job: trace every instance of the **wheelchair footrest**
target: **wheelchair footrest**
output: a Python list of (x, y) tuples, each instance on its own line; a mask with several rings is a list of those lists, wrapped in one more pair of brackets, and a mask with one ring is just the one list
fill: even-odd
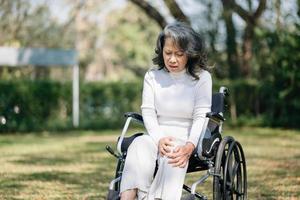
[(190, 187), (184, 184), (183, 187), (183, 189), (190, 193), (190, 194), (189, 194), (181, 199), (184, 200), (194, 200), (198, 199), (203, 200), (207, 200), (207, 197), (201, 194), (196, 192), (195, 194), (191, 194), (191, 189)]

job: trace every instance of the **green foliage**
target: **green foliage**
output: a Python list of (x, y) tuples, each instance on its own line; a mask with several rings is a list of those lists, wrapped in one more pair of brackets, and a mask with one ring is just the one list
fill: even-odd
[[(0, 45), (19, 47), (24, 46), (56, 48), (73, 48), (76, 40), (74, 17), (76, 12), (80, 10), (86, 18), (82, 23), (77, 23), (77, 34), (81, 40), (76, 42), (80, 48), (80, 60), (81, 74), (91, 62), (98, 67), (105, 78), (110, 73), (126, 80), (129, 76), (123, 72), (131, 71), (130, 75), (135, 79), (134, 74), (140, 77), (149, 67), (154, 50), (156, 37), (160, 29), (141, 9), (130, 3), (123, 9), (117, 10), (106, 16), (105, 26), (97, 26), (97, 22), (90, 19), (99, 14), (99, 7), (107, 5), (103, 3), (96, 3), (86, 4), (83, 8), (78, 7), (76, 2), (67, 1), (67, 5), (73, 10), (65, 24), (59, 23), (57, 19), (52, 18), (50, 7), (46, 3), (34, 4), (27, 1), (12, 0), (8, 1), (0, 1), (0, 35)], [(206, 30), (204, 24), (212, 25), (213, 31), (203, 32), (211, 43), (209, 52), (210, 64), (223, 67), (216, 68), (214, 75), (223, 80), (213, 81), (216, 89), (221, 85), (227, 86), (231, 92), (231, 105), (236, 108), (237, 120), (236, 124), (248, 124), (289, 127), (299, 127), (300, 114), (300, 98), (298, 92), (300, 88), (300, 71), (297, 64), (300, 63), (300, 31), (296, 20), (289, 21), (282, 20), (282, 29), (270, 24), (271, 30), (267, 30), (264, 21), (255, 29), (253, 44), (253, 58), (251, 62), (252, 77), (245, 79), (236, 78), (228, 81), (229, 71), (233, 66), (227, 63), (226, 44), (219, 41), (218, 34), (225, 35), (213, 30), (218, 29), (218, 23), (222, 21), (223, 17), (213, 19), (209, 15), (206, 20), (211, 23), (200, 22), (195, 26), (202, 30)], [(0, 71), (0, 117), (4, 116), (6, 120), (6, 125), (0, 125), (0, 132), (54, 129), (64, 129), (72, 127), (72, 113), (71, 84), (39, 80), (34, 82), (15, 79), (27, 76), (36, 79), (48, 78), (54, 68), (34, 68), (30, 66), (26, 68), (8, 68), (1, 66)], [(123, 113), (127, 111), (139, 111), (141, 96), (141, 81), (126, 83), (121, 82), (107, 83), (82, 83), (80, 90), (80, 118), (81, 128), (113, 128), (121, 125)], [(213, 4), (206, 2), (205, 4), (208, 8)], [(207, 10), (212, 11), (212, 6)], [(85, 77), (86, 73), (80, 76)]]
[(129, 82), (125, 83), (119, 82), (114, 82), (110, 83), (92, 83), (84, 84), (82, 87), (80, 95), (81, 95), (80, 105), (81, 113), (80, 112), (82, 127), (89, 129), (92, 128), (113, 128), (120, 127), (123, 123), (123, 113), (131, 111), (140, 112), (140, 106), (141, 102), (140, 100), (142, 88), (140, 87), (142, 86), (141, 82)]
[(277, 32), (261, 31), (258, 37), (261, 39), (265, 38), (264, 42), (257, 44), (258, 48), (262, 50), (257, 52), (258, 53), (257, 57), (260, 64), (260, 79), (262, 83), (261, 87), (262, 93), (262, 98), (268, 99), (268, 101), (264, 101), (264, 114), (266, 115), (270, 125), (274, 126), (293, 127), (299, 127), (300, 115), (300, 98), (299, 94), (300, 88), (300, 72), (299, 68), (300, 58), (300, 26), (296, 25), (297, 29), (293, 32), (289, 32), (285, 30), (278, 30)]
[[(47, 80), (39, 81), (26, 81), (0, 81), (0, 117), (4, 117), (6, 122), (0, 125), (0, 132), (25, 131), (63, 129), (68, 129), (72, 128), (72, 102), (71, 83), (64, 84), (57, 82)], [(128, 111), (134, 111), (139, 112), (141, 89), (142, 83), (138, 82), (124, 83), (117, 82), (107, 83), (91, 83), (81, 84), (80, 93), (80, 128), (115, 128), (120, 127), (123, 122), (123, 114)]]
[(230, 99), (231, 99), (236, 102), (235, 103), (237, 108), (237, 114), (240, 115), (244, 115), (249, 116), (254, 115), (259, 112), (256, 108), (257, 100), (261, 100), (259, 98), (259, 92), (260, 83), (257, 81), (253, 79), (239, 79), (235, 80), (227, 80), (217, 81), (213, 82), (215, 90), (214, 91), (218, 90), (220, 86), (225, 86), (229, 89)]
[(57, 115), (59, 111), (59, 102), (62, 97), (63, 99), (65, 93), (63, 88), (60, 83), (56, 82), (46, 81), (21, 81), (0, 81), (0, 115), (6, 118), (6, 123), (0, 125), (0, 132), (11, 131), (17, 131), (40, 130), (44, 129), (45, 125), (53, 117)]
[[(246, 80), (248, 79), (241, 80), (226, 80), (214, 82), (216, 90), (219, 86), (223, 85), (229, 88), (230, 94), (229, 101), (228, 99), (229, 107), (228, 112), (226, 112), (227, 118), (232, 125), (245, 125), (264, 126), (279, 127), (300, 128), (299, 119), (300, 108), (299, 105), (299, 95), (295, 92), (300, 90), (299, 85), (299, 81), (298, 81), (297, 91), (296, 87), (291, 88), (280, 88), (277, 84), (266, 81)], [(230, 106), (235, 106), (236, 109), (237, 121), (232, 124), (230, 113)]]
[[(47, 130), (72, 129), (72, 98), (71, 83), (61, 83), (47, 80), (33, 81), (20, 80), (18, 81), (0, 81), (0, 116), (5, 118), (5, 124), (0, 124), (0, 132)], [(299, 127), (299, 103), (295, 89), (288, 90), (287, 97), (283, 94), (285, 90), (277, 91), (276, 85), (262, 81), (248, 80), (238, 80), (234, 81), (226, 80), (221, 81), (214, 81), (214, 92), (222, 85), (228, 86), (230, 93), (230, 97), (229, 104), (236, 105), (237, 121), (234, 125), (261, 125), (291, 127)], [(130, 111), (140, 112), (142, 84), (141, 80), (133, 82), (82, 83), (80, 87), (80, 128), (88, 129), (119, 128), (123, 125), (124, 121), (123, 114)], [(229, 123), (231, 122), (230, 109), (225, 113)]]
[(46, 4), (37, 3), (34, 7), (29, 1), (9, 0), (11, 1), (0, 1), (0, 16), (2, 20), (0, 20), (0, 45), (9, 46), (20, 47), (33, 47), (56, 48), (74, 48), (75, 40), (74, 27), (70, 26), (74, 24), (69, 23), (63, 24), (59, 23), (57, 19), (53, 18), (51, 15), (50, 7)]
[[(161, 30), (152, 20), (149, 20), (148, 16), (135, 6), (130, 4), (128, 4), (125, 9), (115, 13), (110, 20), (114, 22), (111, 26), (107, 35), (108, 39), (113, 47), (115, 52), (118, 56), (114, 60), (115, 63), (133, 71), (136, 75), (141, 76), (152, 64), (152, 60), (156, 43), (156, 39), (158, 34)], [(134, 14), (128, 14), (129, 13), (136, 13)]]

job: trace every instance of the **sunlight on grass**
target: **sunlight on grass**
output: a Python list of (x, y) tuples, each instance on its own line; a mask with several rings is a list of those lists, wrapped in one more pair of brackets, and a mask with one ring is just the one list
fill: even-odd
[[(87, 131), (82, 132), (52, 133), (18, 135), (1, 135), (0, 138), (0, 199), (105, 199), (109, 182), (113, 179), (116, 160), (105, 151), (105, 147), (108, 143), (115, 149), (115, 142), (120, 131), (103, 131), (99, 132)], [(224, 135), (231, 135), (242, 143), (246, 156), (247, 161), (248, 185), (248, 199), (300, 199), (300, 131), (287, 130), (264, 128), (252, 128), (230, 129), (225, 128)], [(211, 200), (212, 196), (212, 177), (205, 184), (197, 188), (199, 192), (206, 194)], [(201, 177), (205, 172), (199, 172), (188, 174), (186, 178), (186, 183), (190, 185), (194, 181)]]

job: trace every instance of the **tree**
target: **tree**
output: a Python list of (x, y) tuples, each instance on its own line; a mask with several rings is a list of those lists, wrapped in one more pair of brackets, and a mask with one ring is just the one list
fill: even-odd
[[(107, 29), (109, 30), (106, 37), (106, 45), (110, 45), (110, 48), (113, 50), (114, 54), (110, 54), (116, 56), (113, 58), (114, 64), (122, 68), (128, 70), (136, 76), (140, 78), (144, 76), (145, 72), (152, 66), (152, 58), (154, 54), (154, 50), (156, 42), (157, 34), (160, 30), (160, 26), (153, 21), (149, 19), (145, 13), (141, 12), (141, 10), (132, 4), (127, 4), (126, 9), (114, 12), (114, 14), (107, 18)], [(129, 13), (127, 12), (133, 13), (130, 15), (125, 15), (124, 12)]]
[[(74, 29), (70, 26), (66, 26), (60, 23), (51, 16), (51, 12), (49, 8), (46, 4), (38, 4), (34, 6), (28, 1), (22, 1), (16, 0), (6, 1), (0, 1), (0, 46), (7, 46), (19, 48), (20, 47), (53, 48), (74, 48), (75, 39)], [(0, 69), (0, 76), (7, 78), (13, 78), (20, 75), (28, 76), (33, 79), (42, 78), (48, 78), (50, 74), (50, 69), (43, 67), (34, 67), (36, 68), (29, 67), (25, 69), (13, 68), (15, 69), (2, 67)]]
[[(244, 77), (249, 77), (251, 74), (251, 64), (250, 64), (252, 57), (252, 45), (254, 37), (254, 30), (258, 23), (261, 16), (263, 12), (266, 8), (266, 0), (260, 0), (257, 9), (252, 9), (252, 0), (247, 0), (249, 7), (248, 11), (245, 9), (238, 4), (237, 4), (235, 0), (222, 0), (223, 8), (223, 18), (225, 22), (226, 28), (227, 37), (226, 42), (227, 56), (228, 64), (230, 68), (229, 73), (231, 78), (235, 78), (241, 75)], [(164, 26), (166, 20), (162, 20), (160, 16), (151, 14), (159, 12), (147, 2), (145, 1), (129, 0), (136, 5), (143, 9), (149, 17), (156, 21), (162, 27)], [(237, 49), (238, 47), (236, 41), (236, 32), (235, 27), (233, 21), (233, 13), (235, 13), (241, 17), (244, 21), (246, 25), (244, 30), (242, 46), (241, 51)], [(168, 0), (163, 1), (167, 7), (174, 18), (183, 21), (190, 22), (176, 1)], [(242, 56), (239, 56), (239, 51), (242, 52)]]
[(243, 32), (242, 54), (241, 67), (241, 74), (245, 77), (249, 77), (251, 74), (251, 60), (253, 56), (253, 50), (254, 30), (257, 25), (262, 14), (266, 8), (266, 0), (260, 0), (258, 5), (257, 8), (252, 11), (252, 5), (253, 5), (251, 0), (248, 0), (249, 11), (248, 11), (236, 3), (235, 0), (222, 0), (223, 4), (223, 5), (227, 4), (232, 7), (233, 11), (239, 15), (244, 21), (246, 24), (246, 26)]
[(229, 68), (229, 78), (234, 79), (234, 78), (238, 78), (240, 75), (240, 68), (239, 70), (240, 65), (238, 52), (236, 40), (236, 29), (233, 20), (233, 10), (229, 3), (228, 4), (228, 0), (222, 0), (223, 7), (223, 11), (222, 13), (226, 28), (226, 44), (227, 60)]

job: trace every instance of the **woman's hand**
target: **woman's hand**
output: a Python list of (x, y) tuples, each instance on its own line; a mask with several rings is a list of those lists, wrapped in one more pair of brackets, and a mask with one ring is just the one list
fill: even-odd
[(173, 137), (169, 136), (168, 137), (164, 137), (159, 140), (158, 147), (160, 155), (162, 156), (166, 155), (166, 154), (171, 152), (171, 147), (174, 146), (173, 142), (171, 142), (175, 139)]
[(174, 167), (177, 167), (184, 168), (187, 164), (191, 155), (193, 152), (195, 148), (194, 144), (190, 142), (187, 142), (185, 145), (176, 147), (173, 152), (167, 154), (168, 158), (170, 159), (168, 163), (171, 164), (173, 164)]

